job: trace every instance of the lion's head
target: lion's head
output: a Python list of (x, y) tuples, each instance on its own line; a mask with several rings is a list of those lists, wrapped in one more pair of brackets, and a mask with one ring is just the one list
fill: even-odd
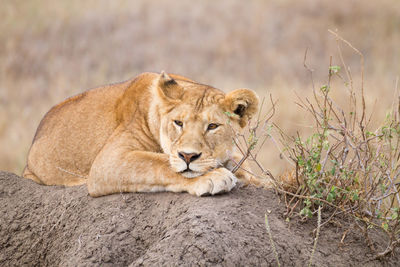
[(163, 151), (169, 155), (171, 168), (188, 178), (194, 178), (220, 166), (225, 166), (236, 149), (232, 139), (235, 131), (246, 126), (248, 121), (258, 110), (258, 97), (253, 91), (246, 89), (238, 89), (227, 94), (219, 90), (206, 85), (199, 84), (185, 80), (174, 79), (163, 72), (155, 82), (154, 87), (156, 91), (158, 106), (160, 113), (160, 141)]

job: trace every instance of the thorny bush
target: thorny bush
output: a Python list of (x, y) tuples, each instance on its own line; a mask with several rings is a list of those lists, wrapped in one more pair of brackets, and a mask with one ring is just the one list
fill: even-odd
[[(376, 252), (376, 258), (381, 258), (394, 251), (400, 244), (399, 188), (400, 184), (400, 109), (399, 96), (392, 109), (377, 129), (370, 129), (371, 114), (367, 119), (367, 109), (365, 104), (363, 79), (364, 59), (360, 52), (335, 32), (330, 31), (336, 38), (341, 66), (332, 65), (332, 57), (328, 72), (328, 82), (319, 88), (315, 87), (312, 70), (306, 65), (306, 51), (303, 64), (310, 74), (313, 88), (313, 95), (312, 99), (298, 97), (298, 105), (306, 112), (312, 116), (315, 123), (312, 136), (304, 137), (299, 134), (290, 137), (276, 125), (269, 122), (275, 111), (275, 103), (271, 100), (272, 106), (267, 119), (258, 119), (255, 125), (249, 125), (248, 136), (237, 134), (234, 141), (242, 153), (243, 159), (250, 158), (261, 170), (261, 178), (269, 177), (275, 189), (285, 197), (289, 217), (299, 207), (299, 214), (304, 219), (312, 217), (320, 207), (331, 212), (329, 217), (321, 226), (329, 222), (336, 216), (345, 214), (350, 216), (355, 226), (363, 231), (370, 248)], [(271, 132), (272, 127), (279, 133), (283, 155), (296, 166), (295, 170), (281, 179), (277, 179), (257, 161), (257, 155), (266, 139), (270, 138), (277, 144)], [(352, 74), (344, 61), (341, 50), (341, 44), (347, 45), (360, 56), (361, 74), (361, 83), (358, 88), (354, 89)], [(368, 233), (373, 228), (380, 228), (388, 237), (387, 249), (380, 252), (375, 249)], [(332, 84), (333, 79), (339, 79), (348, 96), (348, 107), (342, 107), (336, 103), (331, 94), (332, 90), (338, 90)], [(242, 164), (242, 160), (236, 169)]]

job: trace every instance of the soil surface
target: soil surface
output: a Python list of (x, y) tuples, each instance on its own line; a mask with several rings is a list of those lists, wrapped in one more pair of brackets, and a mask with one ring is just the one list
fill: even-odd
[[(316, 220), (303, 223), (295, 219), (286, 222), (284, 215), (286, 209), (274, 192), (252, 187), (238, 187), (228, 194), (210, 197), (195, 197), (188, 194), (165, 193), (119, 194), (96, 198), (89, 197), (85, 186), (70, 187), (52, 186), (42, 186), (13, 174), (0, 171), (0, 266), (38, 265), (43, 266), (230, 266), (276, 266), (276, 259), (265, 227), (264, 216), (267, 212), (272, 235), (282, 266), (304, 266), (308, 265), (313, 245), (313, 231), (316, 227)], [(362, 235), (352, 228), (348, 228), (345, 219), (334, 224), (327, 224), (322, 228), (313, 260), (315, 266), (394, 266), (400, 261), (399, 252), (383, 261), (371, 260), (374, 255), (368, 247)], [(382, 252), (385, 242), (383, 233), (372, 233), (376, 248)], [(347, 229), (349, 229), (342, 244), (340, 240)]]

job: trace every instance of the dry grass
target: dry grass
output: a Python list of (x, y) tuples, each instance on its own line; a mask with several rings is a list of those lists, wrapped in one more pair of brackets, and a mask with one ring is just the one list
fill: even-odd
[[(400, 101), (397, 77), (393, 97), (392, 108), (385, 118), (373, 118), (374, 112), (367, 109), (365, 98), (364, 81), (365, 74), (364, 55), (348, 41), (334, 31), (328, 30), (336, 39), (341, 65), (332, 65), (333, 56), (327, 69), (328, 76), (325, 85), (316, 87), (312, 70), (308, 66), (306, 49), (303, 66), (309, 73), (312, 86), (312, 97), (306, 97), (298, 95), (296, 105), (301, 107), (303, 113), (310, 115), (314, 119), (311, 133), (288, 134), (276, 124), (270, 122), (276, 112), (276, 103), (271, 99), (272, 108), (264, 117), (258, 116), (253, 123), (250, 123), (245, 134), (237, 133), (233, 140), (243, 156), (234, 170), (238, 168), (247, 157), (257, 166), (261, 174), (255, 174), (258, 178), (272, 184), (275, 191), (281, 194), (287, 208), (286, 216), (288, 221), (294, 214), (304, 220), (318, 213), (318, 225), (314, 244), (309, 263), (311, 265), (321, 227), (331, 222), (336, 218), (345, 216), (352, 225), (344, 231), (342, 241), (350, 228), (355, 227), (362, 233), (368, 246), (375, 255), (373, 259), (381, 259), (394, 252), (400, 244), (399, 188), (400, 182)], [(259, 151), (262, 151), (266, 140), (271, 140), (278, 146), (281, 154), (296, 167), (277, 178), (258, 160)], [(347, 46), (360, 58), (360, 83), (354, 83), (354, 74), (348, 66), (342, 53), (343, 49), (342, 45)], [(370, 235), (375, 230), (386, 236), (387, 243), (385, 248), (376, 249), (375, 240)], [(321, 225), (321, 208), (326, 212), (324, 222)], [(274, 133), (274, 129), (280, 137), (278, 143)], [(331, 92), (337, 92), (335, 97), (331, 97)], [(266, 216), (267, 231), (269, 231), (268, 221)], [(274, 246), (270, 235), (270, 244)]]
[[(373, 116), (382, 117), (391, 107), (395, 79), (400, 72), (400, 51), (398, 47), (400, 40), (400, 5), (397, 0), (380, 0), (378, 9), (376, 3), (359, 0), (345, 1), (275, 0), (271, 1), (217, 1), (205, 0), (198, 4), (188, 1), (96, 1), (4, 0), (0, 5), (0, 117), (0, 169), (20, 173), (24, 166), (28, 149), (40, 119), (51, 106), (69, 96), (99, 85), (128, 79), (142, 72), (164, 70), (185, 75), (198, 81), (214, 85), (227, 91), (239, 87), (253, 88), (262, 96), (268, 96), (270, 92), (278, 102), (274, 119), (286, 132), (309, 131), (312, 126), (311, 118), (300, 117), (297, 107), (293, 104), (296, 99), (294, 92), (304, 95), (311, 91), (308, 74), (303, 67), (304, 51), (309, 48), (308, 56), (310, 67), (314, 69), (316, 86), (324, 85), (330, 54), (337, 58), (336, 42), (327, 29), (338, 29), (341, 34), (363, 52), (366, 61), (365, 78), (366, 103), (371, 106), (378, 99)], [(287, 168), (286, 161), (279, 158), (279, 153), (273, 143), (266, 143), (266, 148), (259, 157), (261, 163), (276, 174)], [(359, 73), (359, 58), (343, 47), (343, 54), (354, 74)], [(355, 83), (358, 77), (354, 75)]]

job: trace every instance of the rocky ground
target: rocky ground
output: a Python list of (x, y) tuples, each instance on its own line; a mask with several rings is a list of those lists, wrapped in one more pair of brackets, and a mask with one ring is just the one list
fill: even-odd
[[(206, 266), (216, 265), (225, 266), (276, 266), (275, 258), (264, 223), (264, 214), (268, 214), (272, 234), (282, 266), (304, 266), (308, 264), (313, 245), (313, 231), (317, 225), (315, 221), (303, 223), (296, 219), (286, 221), (284, 215), (286, 210), (279, 197), (272, 192), (252, 187), (237, 187), (231, 193), (218, 196), (197, 198), (188, 194), (165, 193), (127, 194), (119, 194), (96, 198), (89, 197), (85, 186), (72, 187), (50, 186), (42, 186), (11, 173), (0, 172), (0, 266), (19, 266), (23, 265), (60, 266)], [(347, 233), (343, 243), (339, 243), (344, 232), (349, 229), (345, 219), (326, 225), (322, 228), (313, 262), (317, 266), (394, 266), (400, 261), (399, 253), (382, 261), (372, 260), (373, 254), (367, 246), (362, 235), (352, 228)], [(377, 232), (373, 234), (376, 248), (384, 250), (384, 236)]]

